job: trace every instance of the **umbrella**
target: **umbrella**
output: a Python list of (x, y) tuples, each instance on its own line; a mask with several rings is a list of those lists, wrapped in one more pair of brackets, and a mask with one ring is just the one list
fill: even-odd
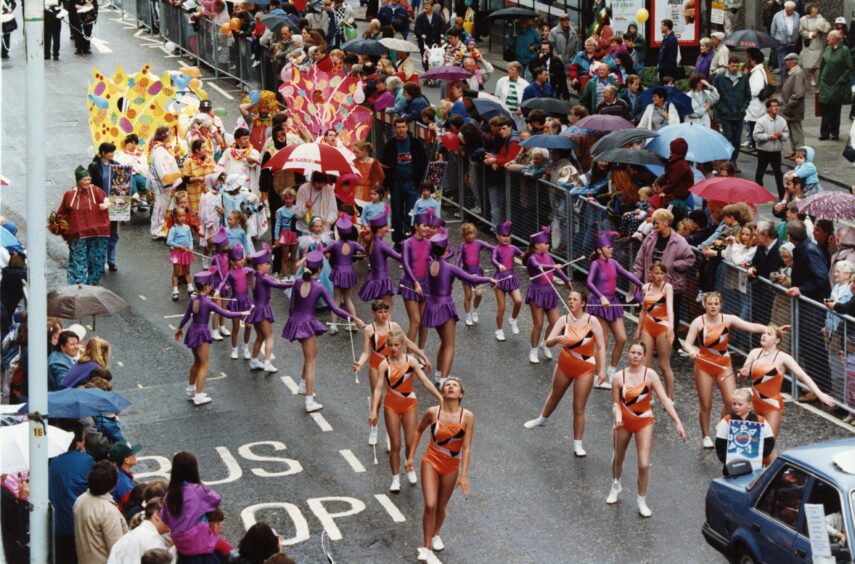
[(534, 148), (559, 149), (569, 149), (573, 148), (575, 144), (570, 138), (560, 135), (540, 134), (542, 135), (532, 135), (520, 144), (521, 147)]
[(460, 67), (449, 65), (442, 65), (444, 66), (435, 67), (430, 69), (421, 75), (421, 79), (446, 80), (463, 80), (471, 77), (472, 73)]
[(625, 129), (631, 129), (636, 127), (632, 123), (622, 117), (609, 115), (601, 115), (597, 114), (584, 117), (574, 125), (579, 128), (591, 130), (595, 133), (599, 133), (610, 132)]
[(499, 9), (489, 15), (489, 19), (516, 18), (528, 18), (526, 17), (534, 18), (538, 16), (537, 12), (531, 9), (525, 8), (513, 7), (511, 8)]
[(16, 234), (6, 226), (11, 224), (7, 224), (5, 225), (0, 225), (0, 247), (4, 247), (11, 252), (12, 251), (23, 253), (24, 249), (21, 243), (16, 237)]
[(409, 41), (392, 37), (393, 38), (383, 38), (379, 40), (379, 43), (386, 47), (391, 51), (415, 53), (420, 51), (417, 45)]
[(688, 145), (686, 160), (694, 162), (705, 163), (720, 160), (730, 159), (734, 149), (730, 142), (721, 134), (713, 129), (700, 124), (685, 123), (666, 126), (658, 131), (659, 136), (649, 141), (646, 148), (666, 158), (670, 156), (670, 143), (674, 140), (680, 138), (684, 139)]
[[(0, 473), (7, 474), (21, 472), (29, 470), (29, 448), (30, 422), (26, 422), (4, 427), (0, 431)], [(74, 433), (66, 431), (54, 426), (47, 425), (47, 450), (49, 458), (56, 457), (67, 452), (74, 437)]]
[(843, 192), (833, 192), (829, 191), (812, 195), (798, 202), (798, 207), (800, 212), (822, 219), (830, 219), (855, 220), (855, 195), (850, 194)]
[(596, 158), (597, 161), (604, 161), (616, 164), (627, 164), (643, 166), (644, 165), (654, 165), (662, 163), (662, 159), (654, 153), (643, 149), (626, 149), (619, 148), (615, 149), (611, 149), (600, 154)]
[(61, 287), (50, 292), (47, 297), (48, 302), (47, 307), (48, 315), (68, 319), (81, 319), (85, 317), (109, 317), (129, 307), (125, 301), (113, 292), (102, 286), (83, 285), (79, 284)]
[(300, 32), (299, 24), (292, 16), (272, 15), (264, 15), (260, 21), (269, 29), (270, 29), (274, 36), (278, 38), (282, 27), (287, 26), (294, 32)]
[(501, 104), (490, 99), (480, 98), (472, 99), (476, 110), (483, 120), (488, 121), (496, 116), (504, 116), (513, 120), (512, 116), (508, 109)]
[(360, 174), (355, 171), (342, 152), (334, 147), (325, 144), (315, 143), (305, 143), (297, 145), (288, 146), (276, 153), (263, 167), (275, 170), (300, 170), (306, 174), (317, 171), (338, 176), (349, 173)]
[(641, 141), (658, 136), (658, 132), (643, 128), (637, 128), (633, 129), (624, 129), (612, 132), (599, 139), (590, 149), (592, 155), (596, 155), (611, 149), (621, 148), (634, 142)]
[[(664, 165), (656, 164), (649, 164), (644, 167), (651, 173), (658, 177), (663, 175), (665, 171)], [(693, 167), (691, 167), (692, 172), (694, 177), (694, 183), (698, 183), (706, 179), (705, 178), (704, 174), (700, 171)]]
[(654, 86), (642, 92), (640, 101), (642, 105), (646, 107), (647, 105), (652, 104), (654, 91), (658, 89), (662, 89), (666, 91), (667, 95), (667, 102), (673, 103), (681, 119), (689, 114), (693, 113), (692, 103), (690, 98), (684, 92), (673, 86)]
[(728, 47), (743, 48), (777, 48), (779, 44), (777, 40), (764, 32), (751, 29), (742, 29), (734, 32), (726, 37), (724, 42)]
[(762, 186), (752, 181), (733, 177), (726, 177), (703, 180), (691, 188), (691, 192), (708, 200), (730, 203), (742, 202), (752, 204), (764, 204), (775, 200), (774, 196)]
[(521, 103), (520, 106), (526, 109), (539, 109), (551, 114), (569, 114), (571, 106), (568, 102), (556, 98), (542, 97), (537, 98), (531, 98)]
[(354, 39), (344, 43), (341, 47), (343, 51), (361, 55), (379, 57), (388, 54), (389, 50), (377, 40), (367, 39)]
[[(131, 405), (130, 401), (115, 392), (109, 392), (96, 388), (69, 388), (57, 391), (48, 392), (48, 414), (51, 419), (76, 419), (108, 413), (119, 413)], [(22, 408), (21, 413), (28, 413), (28, 404)]]

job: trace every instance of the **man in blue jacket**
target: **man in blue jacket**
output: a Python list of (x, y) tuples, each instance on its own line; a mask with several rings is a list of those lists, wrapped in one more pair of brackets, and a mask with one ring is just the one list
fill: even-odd
[(673, 31), (673, 22), (669, 19), (663, 19), (660, 24), (662, 36), (662, 40), (659, 51), (658, 65), (657, 66), (660, 84), (663, 80), (665, 76), (676, 78), (682, 78), (677, 76), (677, 70), (678, 64), (677, 60), (679, 50), (678, 41)]
[(67, 429), (74, 433), (74, 439), (67, 452), (49, 461), (49, 500), (53, 508), (54, 522), (54, 554), (56, 564), (77, 564), (77, 556), (75, 544), (73, 507), (77, 498), (88, 489), (88, 476), (95, 463), (94, 459), (84, 451), (83, 426), (75, 420)]

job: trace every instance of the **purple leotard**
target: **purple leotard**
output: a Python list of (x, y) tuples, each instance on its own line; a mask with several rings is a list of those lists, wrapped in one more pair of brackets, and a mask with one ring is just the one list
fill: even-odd
[(613, 306), (604, 308), (597, 299), (588, 304), (588, 313), (609, 322), (619, 319), (624, 315), (624, 311), (616, 294), (616, 283), (618, 274), (629, 280), (639, 288), (644, 284), (639, 279), (613, 259), (597, 259), (591, 262), (586, 284), (591, 293), (599, 299), (605, 296)]
[[(250, 295), (250, 291), (248, 278), (254, 276), (255, 272), (252, 268), (246, 267), (241, 267), (230, 269), (217, 288), (217, 292), (221, 295), (230, 295), (232, 301), (227, 302), (227, 308), (231, 311), (246, 311), (251, 309), (253, 305), (253, 301)], [(224, 294), (224, 288), (228, 286), (230, 290), (228, 294)]]
[[(458, 248), (455, 264), (469, 274), (483, 275), (484, 272), (480, 265), (480, 252), (483, 250), (493, 251), (494, 247), (488, 243), (478, 240), (474, 240), (471, 242), (461, 242)], [(474, 284), (464, 281), (465, 285), (473, 286)]]
[[(543, 309), (551, 309), (558, 306), (558, 295), (552, 286), (555, 275), (565, 283), (569, 282), (569, 277), (560, 269), (555, 269), (554, 259), (547, 253), (532, 253), (526, 263), (527, 272), (531, 280), (527, 290), (525, 300), (526, 304), (532, 303)], [(544, 271), (548, 272), (542, 276), (537, 276)]]
[[(456, 321), (459, 319), (452, 296), (453, 282), (455, 277), (473, 285), (491, 282), (491, 278), (468, 273), (458, 266), (448, 263), (444, 258), (435, 259), (431, 264), (427, 278), (426, 297), (426, 306), (420, 324), (425, 327), (439, 327), (452, 318)], [(439, 268), (435, 277), (429, 273), (434, 264), (438, 264)]]
[(272, 288), (291, 288), (294, 283), (290, 281), (282, 282), (269, 275), (256, 272), (255, 277), (255, 284), (253, 290), (254, 307), (252, 311), (245, 321), (246, 324), (255, 324), (264, 321), (268, 321), (272, 324), (275, 321), (272, 308), (270, 306)]
[(302, 286), (307, 282), (299, 280), (294, 283), (289, 310), (289, 318), (283, 330), (282, 337), (292, 341), (297, 340), (302, 340), (325, 333), (327, 329), (325, 325), (316, 318), (315, 310), (318, 300), (323, 299), (335, 314), (348, 320), (352, 319), (352, 315), (338, 306), (323, 286), (313, 278), (309, 282), (310, 288), (308, 293), (304, 298), (301, 294)]
[[(212, 288), (218, 288), (227, 275), (229, 270), (229, 263), (228, 252), (216, 252), (212, 258), (212, 263), (208, 270), (213, 273)], [(230, 293), (230, 289), (226, 289), (224, 293), (220, 295), (223, 297), (229, 297)]]
[(371, 245), (371, 250), (369, 254), (369, 263), (371, 267), (368, 279), (365, 282), (359, 292), (359, 297), (362, 301), (369, 302), (387, 295), (394, 296), (394, 289), (388, 267), (387, 262), (387, 257), (394, 259), (400, 263), (402, 259), (401, 255), (388, 246), (381, 237), (373, 237)]
[[(241, 312), (231, 312), (219, 307), (207, 296), (201, 295), (197, 295), (188, 302), (184, 315), (179, 324), (179, 329), (183, 329), (192, 315), (193, 319), (186, 333), (184, 344), (191, 349), (195, 349), (206, 343), (211, 343), (213, 339), (208, 328), (209, 317), (212, 312), (222, 315), (229, 318), (236, 318), (241, 316)], [(193, 304), (198, 302), (198, 311), (193, 314)]]
[(430, 261), (430, 240), (412, 237), (404, 241), (401, 255), (405, 274), (400, 278), (398, 294), (405, 300), (424, 302), (426, 296), (416, 294), (414, 290), (416, 280), (421, 285), (424, 293), (427, 282), (427, 272)]
[[(330, 261), (332, 268), (330, 279), (334, 286), (341, 288), (348, 289), (354, 287), (357, 282), (357, 276), (353, 264), (353, 256), (357, 251), (364, 256), (366, 253), (365, 249), (359, 244), (352, 241), (336, 240), (325, 247), (322, 251), (324, 255), (330, 254)], [(345, 245), (349, 245), (349, 251), (345, 254), (344, 249)]]
[[(491, 259), (492, 264), (496, 267), (496, 272), (495, 277), (497, 281), (497, 287), (507, 293), (509, 293), (520, 288), (520, 283), (514, 269), (515, 267), (514, 258), (523, 256), (523, 252), (519, 248), (514, 245), (508, 244), (499, 244), (494, 247)], [(504, 271), (499, 271), (500, 266), (506, 267)]]

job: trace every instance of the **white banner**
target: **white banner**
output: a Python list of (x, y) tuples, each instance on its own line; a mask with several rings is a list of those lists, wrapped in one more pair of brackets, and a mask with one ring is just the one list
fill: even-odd
[(658, 46), (662, 40), (662, 35), (659, 23), (664, 19), (670, 19), (673, 23), (673, 31), (681, 45), (698, 44), (699, 38), (699, 31), (698, 8), (700, 0), (655, 0), (653, 4), (654, 11), (651, 15), (654, 45)]
[(639, 26), (639, 31), (643, 31), (644, 25), (639, 24), (636, 20), (636, 14), (639, 9), (644, 8), (644, 0), (611, 0), (608, 4), (612, 14), (611, 23), (612, 29), (616, 32), (625, 33), (629, 24), (634, 23)]

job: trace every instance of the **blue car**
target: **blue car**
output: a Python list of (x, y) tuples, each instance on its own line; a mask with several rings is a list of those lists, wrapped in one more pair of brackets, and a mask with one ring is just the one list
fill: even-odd
[(850, 542), (853, 531), (852, 505), (855, 494), (855, 439), (843, 439), (803, 446), (784, 452), (767, 469), (736, 476), (717, 478), (711, 483), (706, 496), (706, 520), (703, 526), (703, 534), (707, 542), (732, 562), (742, 564), (767, 563), (809, 563), (813, 561), (803, 505), (808, 504), (823, 504), (833, 553), (837, 562), (851, 562)]

